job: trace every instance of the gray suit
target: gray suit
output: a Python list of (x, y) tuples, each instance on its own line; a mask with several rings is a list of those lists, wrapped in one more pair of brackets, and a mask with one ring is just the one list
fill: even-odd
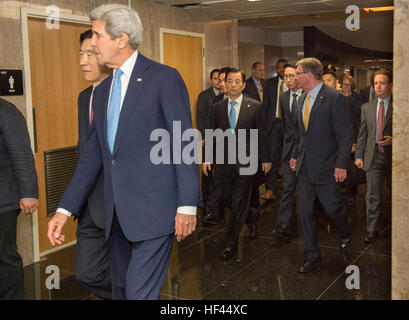
[(21, 257), (17, 251), (16, 239), (17, 223), (17, 217), (20, 212), (19, 202), (21, 198), (38, 198), (37, 174), (36, 173), (34, 159), (30, 144), (30, 140), (25, 119), (19, 110), (12, 104), (0, 98), (0, 300), (23, 299), (24, 282), (23, 273), (23, 265)]
[[(367, 232), (377, 231), (377, 220), (381, 210), (380, 204), (383, 178), (385, 177), (387, 181), (390, 192), (391, 190), (391, 174), (392, 152), (392, 146), (384, 146), (384, 153), (380, 153), (376, 144), (377, 112), (377, 107), (378, 99), (375, 99), (362, 105), (360, 130), (357, 141), (356, 159), (363, 159), (363, 168), (366, 172), (367, 186), (366, 202), (367, 210)], [(385, 117), (383, 129), (383, 136), (392, 136), (392, 96), (391, 96)]]

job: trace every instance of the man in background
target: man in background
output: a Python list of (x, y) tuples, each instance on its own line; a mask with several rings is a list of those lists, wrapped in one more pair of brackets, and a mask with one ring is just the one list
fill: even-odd
[(24, 117), (18, 109), (12, 104), (0, 98), (0, 211), (0, 300), (19, 300), (23, 299), (24, 291), (24, 284), (23, 263), (20, 255), (17, 251), (16, 237), (17, 229), (17, 218), (21, 210), (26, 214), (31, 214), (39, 207), (38, 194), (37, 176), (35, 168), (35, 164), (26, 123)]
[[(112, 299), (112, 293), (110, 265), (109, 250), (107, 241), (105, 237), (105, 232), (103, 180), (103, 172), (101, 170), (90, 193), (86, 204), (79, 218), (78, 222), (76, 252), (76, 279), (97, 296), (106, 299)], [(84, 79), (92, 84), (92, 85), (80, 93), (78, 99), (78, 142), (79, 154), (83, 153), (85, 145), (88, 139), (88, 133), (92, 124), (94, 111), (93, 100), (94, 89), (110, 74), (111, 70), (107, 67), (98, 65), (95, 51), (91, 44), (92, 30), (88, 30), (80, 35), (80, 65), (84, 74)]]

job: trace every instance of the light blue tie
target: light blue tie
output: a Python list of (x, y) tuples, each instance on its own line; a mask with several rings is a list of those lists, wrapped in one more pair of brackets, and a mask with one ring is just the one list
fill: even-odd
[(235, 106), (237, 102), (232, 100), (230, 103), (231, 105), (231, 109), (229, 113), (229, 120), (230, 126), (233, 132), (233, 134), (236, 126), (236, 112), (234, 106)]
[(117, 69), (115, 75), (114, 83), (113, 84), (111, 94), (107, 119), (107, 137), (109, 148), (112, 154), (113, 151), (115, 140), (119, 119), (120, 114), (121, 96), (121, 82), (120, 78), (123, 73), (122, 69)]

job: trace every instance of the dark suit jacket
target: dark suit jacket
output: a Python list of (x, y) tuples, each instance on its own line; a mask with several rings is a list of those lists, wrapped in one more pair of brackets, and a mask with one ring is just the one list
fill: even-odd
[[(243, 94), (248, 96), (249, 97), (258, 101), (261, 102), (261, 98), (260, 97), (259, 92), (254, 81), (252, 77), (250, 77), (250, 78), (246, 80), (246, 85), (243, 91)], [(266, 81), (264, 79), (260, 79), (263, 90), (263, 96), (264, 94), (266, 85)]]
[[(356, 159), (363, 159), (364, 165), (363, 169), (366, 171), (370, 169), (373, 159), (376, 146), (376, 129), (377, 125), (376, 118), (377, 103), (378, 99), (376, 98), (362, 105), (361, 122), (357, 143), (357, 148), (355, 156)], [(392, 97), (391, 97), (385, 118), (383, 130), (383, 136), (392, 136), (392, 115), (393, 111), (392, 104)], [(384, 146), (385, 161), (385, 165), (391, 167), (392, 159), (392, 146)]]
[(360, 121), (361, 111), (361, 96), (357, 93), (354, 91), (352, 91), (351, 96), (345, 98), (350, 111), (352, 123), (353, 125), (353, 142), (356, 143), (357, 136), (359, 132)]
[[(80, 157), (78, 166), (69, 186), (58, 206), (78, 215), (87, 199), (102, 165), (104, 169), (104, 206), (107, 238), (109, 236), (115, 210), (125, 236), (129, 241), (136, 242), (162, 237), (174, 233), (176, 209), (181, 206), (201, 206), (198, 168), (197, 164), (173, 163), (179, 161), (180, 152), (173, 153), (172, 146), (174, 120), (182, 132), (192, 127), (188, 92), (181, 76), (175, 69), (155, 62), (139, 53), (131, 76), (120, 114), (113, 153), (110, 152), (107, 141), (107, 110), (111, 84), (113, 79), (112, 74), (94, 90), (93, 104), (94, 108), (94, 119), (84, 151)], [(182, 150), (191, 142), (181, 141)], [(171, 145), (159, 143), (169, 139)], [(157, 161), (161, 153), (163, 161)], [(169, 156), (170, 164), (166, 163)], [(178, 142), (182, 140), (176, 136)]]
[(288, 161), (290, 160), (298, 131), (298, 110), (299, 112), (301, 97), (303, 96), (298, 97), (297, 106), (295, 110), (290, 110), (290, 96), (294, 93), (290, 90), (286, 90), (279, 98), (282, 109), (283, 131), (283, 144), (282, 157), (283, 161)]
[[(89, 119), (89, 105), (92, 92), (92, 85), (79, 94), (78, 101), (78, 146), (79, 154), (82, 154), (83, 151), (88, 138), (88, 133), (90, 128)], [(103, 175), (102, 171), (99, 173), (94, 186), (91, 191), (88, 198), (87, 204), (93, 221), (97, 227), (102, 229), (105, 227), (104, 210), (103, 201), (104, 203), (103, 184)]]
[(263, 96), (263, 102), (265, 117), (265, 123), (267, 137), (269, 134), (272, 129), (276, 112), (277, 106), (278, 85), (279, 81), (279, 77), (277, 76), (267, 80)]
[(216, 96), (213, 87), (211, 87), (201, 92), (198, 97), (196, 107), (196, 118), (197, 128), (200, 132), (202, 136), (203, 140), (205, 136), (205, 129), (208, 128), (209, 116), (210, 112), (210, 108), (213, 104), (214, 99)]
[(38, 198), (37, 174), (36, 174), (34, 158), (31, 148), (30, 140), (25, 119), (19, 110), (12, 104), (0, 98), (0, 213), (19, 209), (19, 202), (21, 198)]
[[(236, 125), (235, 132), (236, 137), (238, 137), (238, 129), (246, 129), (246, 155), (250, 155), (250, 129), (258, 129), (258, 155), (262, 163), (266, 162), (270, 162), (268, 150), (266, 143), (265, 133), (263, 129), (263, 112), (261, 103), (243, 95), (242, 101), (238, 118)], [(231, 129), (228, 116), (228, 98), (213, 105), (210, 117), (210, 128), (214, 130), (220, 129), (224, 132)], [(233, 164), (228, 164), (228, 147), (227, 138), (225, 137), (222, 139), (216, 139), (215, 145), (217, 150), (217, 144), (223, 143), (224, 157), (224, 164), (217, 164), (215, 160), (215, 172), (218, 174), (231, 174), (235, 169), (238, 173), (241, 167), (247, 167), (249, 164), (240, 164), (238, 156), (238, 139), (236, 139), (236, 152), (235, 156), (236, 162)]]
[(307, 132), (304, 126), (302, 111), (302, 106), (306, 96), (306, 92), (302, 96), (298, 114), (299, 134), (296, 143), (297, 147), (294, 148), (292, 157), (297, 159), (297, 176), (301, 167), (305, 164), (311, 184), (329, 184), (334, 182), (334, 168), (348, 169), (352, 144), (352, 125), (346, 103), (343, 95), (333, 88), (323, 85), (316, 98), (311, 110)]

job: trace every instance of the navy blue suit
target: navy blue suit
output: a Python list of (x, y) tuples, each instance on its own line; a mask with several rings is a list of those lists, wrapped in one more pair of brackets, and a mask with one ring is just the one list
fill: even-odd
[[(151, 140), (151, 132), (156, 129), (163, 129), (169, 132), (171, 145), (173, 134), (173, 121), (180, 121), (182, 131), (192, 128), (188, 93), (182, 78), (176, 70), (148, 59), (139, 53), (128, 86), (121, 111), (112, 155), (107, 144), (107, 110), (112, 79), (112, 75), (103, 81), (94, 91), (94, 122), (90, 130), (88, 140), (74, 176), (61, 201), (59, 206), (75, 214), (80, 213), (101, 167), (104, 167), (104, 204), (106, 235), (110, 236), (113, 265), (118, 270), (113, 270), (116, 289), (115, 298), (124, 298), (124, 292), (118, 293), (120, 289), (126, 290), (126, 298), (157, 298), (167, 270), (168, 258), (162, 259), (166, 262), (159, 271), (151, 260), (147, 258), (147, 264), (133, 270), (132, 274), (146, 280), (159, 279), (154, 287), (145, 289), (152, 284), (146, 284), (139, 288), (133, 279), (128, 279), (124, 265), (131, 265), (136, 257), (130, 252), (136, 247), (147, 247), (146, 255), (153, 254), (156, 248), (146, 246), (143, 242), (173, 235), (175, 228), (175, 217), (178, 206), (201, 206), (198, 165), (173, 164), (173, 153), (170, 148), (163, 150), (163, 154), (171, 156), (171, 164), (153, 164), (150, 157), (151, 149), (159, 142)], [(123, 242), (132, 246), (127, 253), (119, 252), (123, 249), (114, 238), (114, 230), (123, 236)], [(189, 142), (181, 141), (182, 150)], [(121, 286), (126, 280), (126, 287)]]

